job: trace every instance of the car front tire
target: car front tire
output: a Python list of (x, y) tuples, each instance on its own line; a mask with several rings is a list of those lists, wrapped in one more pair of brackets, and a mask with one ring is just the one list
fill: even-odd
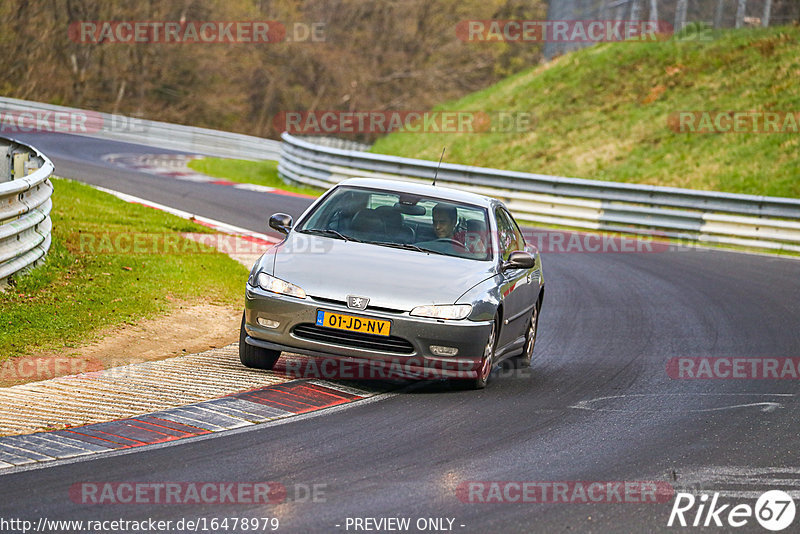
[(512, 361), (517, 369), (524, 369), (530, 367), (532, 360), (538, 330), (539, 308), (537, 304), (534, 308), (528, 323), (525, 337), (525, 341), (522, 353), (511, 358)]
[(241, 363), (248, 368), (271, 370), (279, 359), (281, 352), (253, 346), (246, 343), (247, 334), (245, 328), (245, 315), (243, 314), (240, 330), (239, 347), (239, 355)]
[(492, 323), (492, 328), (486, 342), (484, 349), (484, 353), (481, 366), (478, 370), (478, 376), (472, 380), (471, 385), (473, 389), (482, 389), (486, 387), (494, 364), (494, 358), (497, 341), (498, 325), (497, 317)]

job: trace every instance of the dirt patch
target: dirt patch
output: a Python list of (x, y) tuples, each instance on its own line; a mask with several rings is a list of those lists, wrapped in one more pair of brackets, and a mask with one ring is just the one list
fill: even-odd
[(0, 361), (0, 387), (4, 387), (89, 371), (93, 371), (147, 361), (160, 360), (179, 355), (195, 353), (224, 346), (238, 340), (242, 308), (207, 303), (193, 304), (177, 303), (168, 315), (139, 321), (136, 325), (125, 324), (113, 327), (101, 332), (99, 341), (80, 347), (32, 354), (24, 357)]

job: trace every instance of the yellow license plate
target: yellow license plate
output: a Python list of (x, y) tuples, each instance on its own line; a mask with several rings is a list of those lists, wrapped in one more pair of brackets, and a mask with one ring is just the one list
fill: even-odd
[(389, 336), (391, 324), (389, 320), (370, 319), (366, 318), (340, 314), (328, 311), (318, 310), (317, 312), (316, 325), (325, 327), (364, 333), (385, 336)]

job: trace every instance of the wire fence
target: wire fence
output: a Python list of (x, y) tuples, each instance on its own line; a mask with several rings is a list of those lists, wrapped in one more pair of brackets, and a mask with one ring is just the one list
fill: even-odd
[[(678, 33), (691, 23), (701, 23), (712, 28), (738, 28), (750, 26), (771, 26), (786, 25), (800, 22), (800, 1), (796, 0), (550, 0), (548, 8), (548, 21), (659, 21), (659, 28), (669, 28)], [(559, 42), (545, 42), (544, 56), (548, 59), (591, 44), (585, 41)]]

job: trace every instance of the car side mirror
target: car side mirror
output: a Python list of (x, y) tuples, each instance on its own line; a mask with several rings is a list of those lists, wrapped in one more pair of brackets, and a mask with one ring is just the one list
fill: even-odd
[(509, 259), (502, 263), (501, 267), (501, 271), (504, 271), (512, 269), (528, 269), (534, 267), (536, 260), (535, 256), (529, 252), (521, 251), (515, 251), (510, 254)]
[(276, 213), (271, 216), (269, 220), (269, 227), (287, 236), (293, 224), (293, 219), (290, 215), (283, 213)]

